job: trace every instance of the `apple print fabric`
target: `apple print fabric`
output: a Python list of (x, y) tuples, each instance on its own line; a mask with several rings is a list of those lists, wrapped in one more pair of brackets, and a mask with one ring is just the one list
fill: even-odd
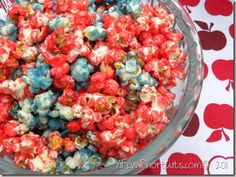
[[(233, 134), (233, 99), (234, 87), (233, 68), (234, 64), (233, 55), (233, 41), (234, 35), (233, 12), (233, 3), (229, 0), (179, 0), (190, 15), (194, 22), (199, 34), (203, 50), (204, 58), (204, 82), (200, 100), (194, 116), (182, 135), (177, 141), (164, 155), (148, 168), (141, 172), (142, 175), (157, 175), (161, 174), (176, 175), (204, 175), (233, 174), (233, 145), (234, 141)], [(0, 6), (0, 20), (5, 18), (6, 15)]]
[(234, 142), (233, 133), (233, 109), (234, 79), (233, 75), (234, 71), (233, 48), (234, 29), (233, 18), (233, 1), (227, 0), (179, 0), (185, 8), (193, 20), (199, 34), (203, 50), (204, 60), (204, 80), (202, 92), (198, 106), (192, 119), (182, 135), (172, 147), (154, 164), (139, 174), (155, 174), (182, 175), (186, 174), (191, 175), (212, 175), (233, 174), (233, 140)]

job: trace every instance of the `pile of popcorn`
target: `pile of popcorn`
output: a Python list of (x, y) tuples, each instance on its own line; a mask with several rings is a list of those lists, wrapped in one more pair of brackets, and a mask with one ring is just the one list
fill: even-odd
[(138, 0), (16, 0), (15, 4), (9, 9), (7, 21), (0, 28), (0, 155), (9, 155), (17, 166), (30, 169), (36, 172), (66, 174), (83, 171), (83, 172), (107, 167), (114, 164), (120, 159), (125, 159), (131, 156), (143, 148), (156, 137), (166, 126), (171, 119), (165, 113), (172, 105), (176, 95), (170, 91), (176, 84), (177, 79), (184, 79), (186, 75), (182, 65), (187, 57), (179, 46), (184, 36), (180, 33), (172, 30), (175, 18), (161, 7), (150, 7), (146, 5), (141, 5)]

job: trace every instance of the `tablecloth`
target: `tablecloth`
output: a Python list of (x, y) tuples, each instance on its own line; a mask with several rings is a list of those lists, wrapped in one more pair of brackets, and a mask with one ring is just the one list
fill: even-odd
[[(234, 121), (233, 112), (234, 80), (233, 39), (234, 35), (233, 12), (233, 1), (227, 0), (180, 0), (193, 20), (199, 33), (202, 45), (205, 65), (204, 66), (204, 82), (199, 104), (193, 117), (190, 123), (185, 131), (173, 146), (155, 163), (140, 174), (169, 174), (173, 175), (178, 174), (233, 174), (233, 160), (234, 156), (233, 147), (234, 140), (233, 119)], [(0, 17), (4, 19), (5, 15), (0, 6)]]
[(198, 174), (200, 175), (233, 174), (233, 163), (234, 153), (233, 149), (234, 141), (234, 121), (233, 111), (234, 103), (233, 99), (234, 93), (234, 80), (233, 39), (234, 35), (233, 12), (233, 1), (227, 0), (178, 0), (182, 3), (194, 22), (200, 36), (203, 52), (205, 65), (204, 66), (204, 80), (203, 87), (199, 103), (192, 119), (186, 130), (177, 141), (157, 162), (140, 174)]

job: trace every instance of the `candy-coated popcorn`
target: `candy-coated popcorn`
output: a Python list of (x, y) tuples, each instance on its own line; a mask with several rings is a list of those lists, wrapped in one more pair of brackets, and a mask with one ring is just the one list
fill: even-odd
[(47, 115), (50, 110), (50, 108), (55, 102), (58, 96), (56, 96), (58, 95), (54, 93), (51, 91), (47, 91), (49, 92), (45, 92), (35, 96), (32, 106), (32, 109), (41, 116), (43, 116)]
[(64, 148), (65, 152), (74, 152), (76, 150), (76, 146), (74, 142), (69, 138), (64, 138), (63, 141)]
[(117, 159), (110, 157), (106, 160), (106, 161), (104, 165), (104, 167), (108, 167), (113, 165), (117, 163), (119, 161)]
[(183, 80), (186, 76), (184, 64), (188, 57), (179, 45), (184, 38), (182, 33), (173, 31), (175, 16), (162, 8), (143, 5), (137, 0), (47, 0), (16, 0), (16, 4), (10, 7), (7, 22), (0, 21), (0, 155), (10, 155), (17, 166), (24, 168), (30, 168), (32, 171), (57, 174), (67, 174), (90, 171), (114, 165), (120, 159), (127, 159), (143, 148), (155, 138), (156, 138), (171, 120), (166, 111), (172, 107), (176, 95), (170, 90), (177, 85), (177, 79)]
[(56, 173), (59, 174), (72, 174), (72, 170), (67, 166), (63, 160), (64, 159), (57, 159)]
[(58, 101), (55, 106), (55, 109), (49, 112), (49, 116), (54, 117), (52, 118), (56, 118), (58, 117), (65, 120), (69, 120), (69, 121), (73, 119), (74, 119), (73, 109), (71, 107), (67, 106), (64, 105), (59, 103)]
[[(17, 118), (22, 122), (26, 124), (31, 127), (36, 125), (34, 124), (37, 124), (37, 120), (36, 122), (34, 115), (32, 113), (32, 108), (31, 108), (33, 103), (33, 99), (31, 98), (27, 98), (19, 102), (19, 105), (15, 105), (14, 112), (12, 112), (12, 115)], [(14, 113), (15, 111), (17, 114), (16, 116)]]
[(1, 26), (0, 35), (1, 33), (2, 38), (5, 39), (11, 40), (15, 42), (16, 41), (17, 33), (17, 27), (12, 23), (7, 23), (3, 26)]
[(55, 153), (50, 151), (48, 148), (44, 147), (41, 154), (36, 156), (35, 158), (31, 159), (28, 160), (27, 163), (32, 171), (38, 172), (49, 173), (54, 171), (56, 167), (56, 163), (55, 158), (56, 160), (56, 155)]
[(0, 83), (0, 93), (12, 95), (12, 97), (18, 100), (22, 100), (27, 97), (27, 96), (31, 94), (29, 93), (27, 84), (20, 78), (16, 79), (15, 81), (9, 80), (3, 81), (5, 82)]
[(32, 7), (35, 11), (36, 9), (41, 11), (42, 13), (44, 10), (44, 6), (42, 4), (38, 3), (32, 3)]
[(75, 143), (74, 141), (76, 148), (80, 150), (86, 146), (87, 146), (88, 142), (87, 139), (83, 138), (79, 136), (75, 138)]
[(29, 127), (28, 126), (24, 124), (19, 122), (19, 121), (18, 121), (13, 120), (6, 122), (4, 126), (5, 134), (10, 137), (17, 136), (15, 135), (20, 135), (24, 134), (24, 133), (29, 131)]
[(96, 41), (100, 39), (101, 40), (105, 38), (106, 36), (106, 30), (104, 28), (96, 26), (89, 26), (85, 28), (84, 31), (83, 31), (88, 40), (92, 41)]
[(29, 90), (29, 91), (33, 93), (37, 93), (41, 90), (40, 89), (44, 90), (48, 89), (51, 85), (52, 83), (52, 79), (50, 76), (50, 69), (48, 65), (41, 59), (39, 58), (36, 64), (36, 66), (35, 68), (31, 68), (27, 69), (27, 73), (22, 78), (24, 81), (30, 85)]
[(50, 149), (57, 151), (59, 151), (62, 147), (63, 143), (63, 139), (61, 137), (60, 133), (57, 131), (53, 131), (55, 132), (50, 133), (48, 138), (49, 144)]
[(49, 27), (52, 31), (57, 29), (63, 26), (66, 28), (67, 27), (69, 27), (69, 23), (70, 23), (68, 18), (66, 17), (61, 16), (57, 16), (56, 18), (49, 21)]
[(126, 13), (133, 15), (134, 17), (138, 16), (141, 11), (141, 8), (139, 0), (119, 0), (117, 4), (120, 10), (125, 14), (128, 14)]
[(66, 158), (65, 163), (70, 169), (80, 168), (82, 165), (84, 161), (83, 160), (79, 151), (76, 151), (73, 157), (70, 156)]
[(88, 59), (89, 63), (95, 66), (99, 65), (105, 58), (105, 57), (107, 54), (109, 50), (109, 49), (106, 45), (100, 44), (102, 45), (98, 45), (95, 49), (94, 48), (88, 57)]
[(71, 74), (74, 80), (76, 80), (78, 82), (86, 82), (89, 78), (90, 74), (94, 71), (94, 67), (87, 62), (87, 59), (83, 58), (80, 58), (76, 60), (71, 67)]

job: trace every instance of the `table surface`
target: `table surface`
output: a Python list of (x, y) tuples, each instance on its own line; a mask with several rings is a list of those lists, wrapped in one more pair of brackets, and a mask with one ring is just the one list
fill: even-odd
[[(194, 116), (188, 127), (174, 145), (154, 164), (140, 174), (233, 174), (233, 160), (234, 156), (233, 147), (234, 140), (233, 119), (233, 97), (234, 93), (233, 64), (234, 64), (233, 57), (233, 10), (232, 1), (226, 0), (222, 1), (216, 0), (180, 0), (194, 21), (197, 29), (199, 32), (203, 49), (205, 67), (205, 77), (200, 100)], [(5, 17), (4, 11), (0, 8), (0, 19)]]

